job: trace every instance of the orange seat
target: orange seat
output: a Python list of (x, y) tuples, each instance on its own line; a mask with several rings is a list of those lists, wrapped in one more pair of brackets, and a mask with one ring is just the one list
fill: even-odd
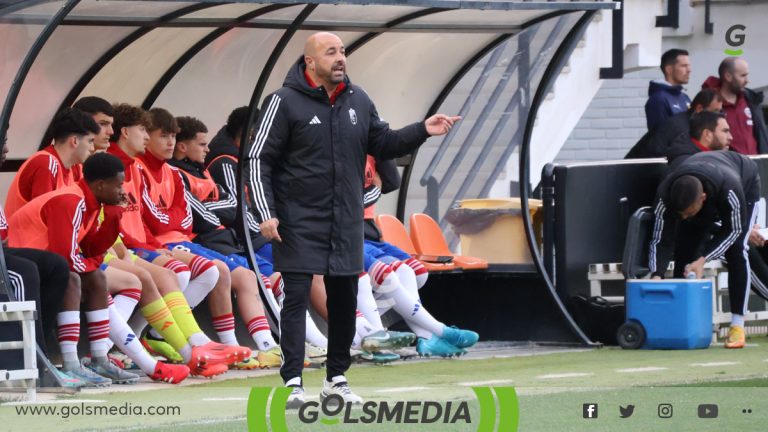
[[(382, 240), (395, 246), (414, 257), (418, 258), (416, 250), (404, 225), (395, 217), (391, 215), (381, 214), (376, 217), (376, 222), (382, 234)], [(433, 263), (420, 260), (428, 271), (447, 271), (454, 270), (456, 266), (452, 263)]]
[(411, 215), (410, 220), (410, 233), (411, 239), (416, 250), (420, 255), (437, 256), (453, 256), (453, 262), (458, 267), (465, 270), (488, 269), (488, 263), (486, 260), (479, 258), (452, 254), (439, 226), (431, 217), (425, 214), (416, 213)]

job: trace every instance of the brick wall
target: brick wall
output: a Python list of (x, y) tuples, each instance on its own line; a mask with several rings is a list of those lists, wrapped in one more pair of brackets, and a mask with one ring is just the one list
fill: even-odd
[(661, 74), (657, 67), (625, 74), (622, 80), (605, 80), (602, 86), (555, 159), (559, 163), (610, 160), (622, 159), (627, 152), (647, 130), (644, 110), (649, 80), (661, 78)]

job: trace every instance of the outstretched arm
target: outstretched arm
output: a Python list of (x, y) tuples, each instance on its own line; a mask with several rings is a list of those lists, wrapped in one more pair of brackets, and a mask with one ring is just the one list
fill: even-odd
[(412, 152), (427, 140), (428, 136), (442, 135), (446, 134), (460, 117), (441, 114), (436, 114), (421, 122), (414, 123), (397, 130), (390, 129), (389, 124), (381, 119), (372, 101), (370, 108), (371, 112), (368, 146), (368, 153), (372, 155), (378, 160), (392, 159), (406, 155)]

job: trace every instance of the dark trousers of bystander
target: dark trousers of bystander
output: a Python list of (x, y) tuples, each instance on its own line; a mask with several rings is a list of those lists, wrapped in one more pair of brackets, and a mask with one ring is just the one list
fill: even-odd
[[(742, 315), (747, 312), (747, 301), (751, 284), (750, 277), (751, 271), (747, 251), (747, 241), (749, 233), (749, 228), (753, 224), (749, 224), (741, 230), (736, 239), (722, 255), (727, 263), (728, 271), (728, 287), (731, 313)], [(717, 228), (713, 225), (705, 226), (687, 221), (678, 224), (678, 229), (675, 248), (675, 261), (674, 278), (685, 278), (684, 267), (703, 255), (704, 247), (710, 240)], [(747, 203), (747, 214), (751, 215), (750, 220), (754, 222), (756, 216), (754, 203)]]
[(63, 297), (69, 281), (69, 270), (67, 262), (64, 258), (56, 254), (41, 250), (21, 248), (5, 248), (4, 253), (12, 289), (17, 300), (35, 300), (39, 317), (37, 321), (38, 327), (36, 335), (39, 345), (45, 349), (44, 337), (56, 327), (56, 315), (60, 310)]

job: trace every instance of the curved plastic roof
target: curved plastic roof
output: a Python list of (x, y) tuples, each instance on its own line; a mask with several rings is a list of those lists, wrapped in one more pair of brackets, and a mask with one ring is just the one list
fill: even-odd
[[(336, 32), (350, 49), (348, 70), (351, 80), (363, 86), (372, 96), (384, 116), (396, 127), (424, 116), (448, 83), (469, 60), (501, 35), (514, 35), (533, 24), (572, 11), (612, 8), (614, 3), (590, 1), (470, 1), (447, 0), (383, 1), (315, 1), (309, 6), (286, 1), (263, 2), (259, 1), (132, 1), (98, 0), (65, 1), (17, 0), (0, 4), (0, 95), (7, 98), (2, 118), (8, 125), (9, 159), (23, 159), (37, 149), (50, 119), (60, 106), (71, 104), (82, 95), (98, 95), (110, 101), (164, 107), (176, 115), (198, 116), (215, 133), (234, 107), (249, 104), (256, 83), (280, 39), (295, 23), (301, 11), (312, 10), (278, 55), (261, 97), (280, 87), (288, 67), (299, 57), (306, 37), (314, 31), (325, 30)], [(26, 58), (36, 56), (19, 88), (12, 87)], [(53, 30), (45, 41), (38, 40), (46, 26)], [(44, 41), (38, 54), (32, 47)]]
[[(300, 56), (306, 36), (320, 30), (336, 32), (347, 45), (349, 77), (365, 88), (394, 128), (437, 111), (465, 113), (464, 119), (448, 136), (431, 138), (405, 170), (397, 211), (402, 215), (409, 189), (426, 193), (427, 209), (470, 195), (483, 196), (514, 151), (519, 150), (524, 163), (520, 172), (521, 184), (528, 185), (526, 157), (535, 111), (594, 13), (583, 11), (618, 8), (619, 3), (611, 1), (583, 1), (337, 0), (316, 0), (308, 4), (285, 1), (227, 1), (7, 0), (0, 3), (0, 95), (4, 101), (0, 117), (0, 140), (8, 136), (11, 163), (4, 165), (5, 177), (38, 147), (54, 112), (84, 95), (96, 95), (111, 101), (164, 107), (177, 116), (190, 115), (202, 119), (214, 133), (233, 108), (259, 101), (281, 85), (287, 69)], [(562, 304), (552, 284), (547, 282), (549, 294), (580, 340), (588, 342)], [(537, 269), (546, 275), (541, 258), (534, 245), (529, 213), (522, 211)], [(468, 153), (477, 157), (467, 172)], [(410, 204), (422, 207), (425, 194)], [(476, 178), (475, 172), (485, 172), (487, 178)], [(449, 189), (454, 197), (441, 195)]]

